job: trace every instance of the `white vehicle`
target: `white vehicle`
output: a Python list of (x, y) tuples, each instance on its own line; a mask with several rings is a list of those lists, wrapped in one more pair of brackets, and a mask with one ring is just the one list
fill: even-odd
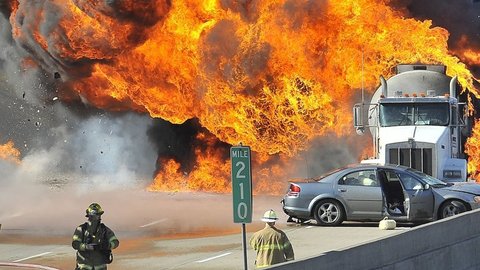
[(459, 91), (456, 77), (452, 78), (446, 75), (446, 67), (442, 65), (424, 65), (400, 65), (396, 67), (397, 74), (386, 80), (380, 76), (381, 85), (373, 95), (370, 103), (360, 103), (354, 105), (354, 126), (358, 134), (363, 134), (368, 127), (373, 138), (374, 157), (361, 162), (365, 163), (399, 164), (416, 169), (446, 182), (467, 181), (467, 162), (462, 149), (464, 140), (468, 134), (466, 108), (465, 103), (458, 101)]

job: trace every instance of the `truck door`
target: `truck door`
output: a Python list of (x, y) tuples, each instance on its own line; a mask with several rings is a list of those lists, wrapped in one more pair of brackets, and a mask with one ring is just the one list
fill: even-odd
[(402, 185), (405, 197), (405, 210), (407, 215), (407, 219), (411, 221), (418, 220), (429, 220), (433, 218), (434, 208), (434, 196), (431, 189), (425, 189), (423, 184), (418, 180), (414, 177), (406, 173), (400, 172), (398, 176)]

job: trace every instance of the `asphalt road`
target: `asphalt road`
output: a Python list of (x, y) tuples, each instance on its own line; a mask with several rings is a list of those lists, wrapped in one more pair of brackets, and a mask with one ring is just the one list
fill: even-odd
[[(114, 262), (109, 266), (109, 270), (121, 270), (142, 269), (146, 270), (173, 269), (207, 269), (211, 270), (220, 269), (244, 270), (244, 258), (242, 244), (241, 224), (238, 224), (238, 232), (213, 232), (198, 234), (183, 234), (157, 237), (153, 235), (139, 235), (130, 231), (118, 231), (117, 235), (121, 241), (120, 247), (114, 251)], [(393, 230), (386, 231), (378, 229), (378, 223), (346, 223), (338, 227), (320, 227), (313, 224), (288, 224), (280, 222), (278, 226), (284, 230), (290, 239), (294, 248), (296, 259), (301, 259), (319, 255), (328, 251), (341, 250), (356, 245), (397, 234), (411, 228), (407, 226), (400, 226)], [(56, 269), (74, 269), (75, 251), (70, 247), (71, 236), (58, 236), (46, 234), (40, 234), (23, 230), (7, 229), (0, 231), (0, 263), (15, 263), (47, 266)], [(247, 240), (254, 231), (264, 226), (260, 221), (247, 225)], [(254, 269), (254, 251), (248, 248), (247, 253), (248, 269)], [(34, 268), (16, 268), (0, 266), (0, 269), (36, 269)]]

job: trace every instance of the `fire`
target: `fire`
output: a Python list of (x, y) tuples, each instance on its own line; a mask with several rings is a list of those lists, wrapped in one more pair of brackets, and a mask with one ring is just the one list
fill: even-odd
[(221, 148), (215, 147), (217, 141), (213, 136), (202, 133), (198, 133), (197, 140), (202, 141), (203, 145), (197, 145), (194, 149), (196, 160), (191, 173), (182, 170), (181, 164), (173, 159), (163, 160), (159, 160), (160, 166), (164, 169), (156, 175), (153, 183), (149, 186), (148, 190), (181, 191), (198, 191), (221, 192), (225, 192), (230, 190), (230, 185), (228, 181), (230, 173), (230, 165), (227, 163)]
[(475, 51), (471, 49), (468, 49), (462, 52), (462, 59), (467, 59), (464, 61), (466, 61), (471, 64), (476, 64), (480, 63), (480, 52)]
[[(72, 98), (71, 91), (98, 108), (113, 110), (134, 110), (178, 124), (195, 117), (218, 140), (233, 145), (243, 142), (260, 156), (271, 156), (265, 160), (293, 158), (308, 147), (313, 139), (331, 133), (342, 135), (352, 133), (351, 108), (362, 86), (371, 92), (377, 87), (379, 75), (389, 76), (385, 71), (400, 63), (440, 63), (446, 65), (448, 75), (457, 76), (462, 87), (480, 98), (478, 89), (474, 87), (475, 79), (465, 65), (449, 53), (447, 42), (449, 33), (444, 29), (432, 26), (432, 21), (420, 21), (404, 18), (402, 13), (388, 6), (388, 1), (360, 0), (330, 1), (213, 1), (180, 0), (176, 1), (116, 1), (112, 4), (90, 0), (60, 0), (48, 2), (50, 6), (39, 7), (26, 0), (13, 1), (11, 19), (14, 39), (28, 47), (39, 47), (48, 54), (37, 53), (34, 57), (49, 71), (54, 67), (62, 73), (64, 102)], [(186, 171), (181, 161), (162, 157), (158, 161), (161, 168), (150, 189), (197, 190), (228, 191), (229, 168), (228, 159), (220, 150), (208, 147), (201, 150), (195, 149), (196, 161), (193, 167)], [(261, 162), (257, 170), (258, 191), (273, 186), (270, 180), (286, 173), (283, 166), (262, 167)], [(57, 11), (58, 22), (57, 27), (44, 28), (52, 10)], [(21, 18), (35, 16), (36, 20), (30, 25)], [(29, 34), (37, 43), (32, 45), (29, 40)]]
[(464, 50), (459, 51), (458, 53), (463, 61), (471, 65), (477, 65), (480, 61), (480, 52), (475, 50), (475, 48), (471, 48), (471, 45), (468, 45), (472, 43), (467, 36), (464, 35), (463, 34), (458, 42), (458, 46), (462, 48)]
[(15, 148), (14, 144), (12, 141), (8, 141), (6, 144), (0, 145), (0, 159), (4, 160), (18, 164), (20, 163), (20, 152), (19, 150)]
[(480, 123), (480, 119), (477, 119), (472, 130), (472, 134), (467, 140), (465, 147), (465, 153), (469, 156), (468, 165), (468, 171), (470, 178), (476, 180), (474, 181), (480, 182)]
[[(231, 165), (228, 159), (228, 149), (217, 147), (218, 139), (210, 134), (204, 133), (200, 133), (196, 139), (202, 143), (198, 145), (194, 149), (196, 160), (190, 173), (181, 166), (181, 164), (173, 159), (160, 159), (159, 164), (162, 169), (156, 176), (153, 183), (147, 189), (151, 191), (203, 191), (219, 193), (231, 192), (230, 173), (230, 169)], [(273, 157), (265, 154), (261, 155), (253, 155), (252, 166), (255, 170), (252, 177), (255, 181), (254, 186), (254, 194), (264, 194), (279, 195), (284, 188), (284, 183), (281, 181), (271, 181), (278, 179), (288, 179), (286, 174), (289, 170), (287, 160), (279, 156)]]

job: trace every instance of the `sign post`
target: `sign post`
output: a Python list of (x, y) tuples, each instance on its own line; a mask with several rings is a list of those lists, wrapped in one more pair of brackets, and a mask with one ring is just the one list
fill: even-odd
[(247, 261), (246, 234), (245, 223), (251, 223), (252, 217), (252, 188), (251, 165), (251, 154), (250, 147), (239, 144), (241, 146), (235, 146), (230, 148), (231, 166), (232, 189), (233, 201), (233, 211), (234, 223), (242, 223), (242, 234), (244, 254), (244, 269), (248, 270)]

